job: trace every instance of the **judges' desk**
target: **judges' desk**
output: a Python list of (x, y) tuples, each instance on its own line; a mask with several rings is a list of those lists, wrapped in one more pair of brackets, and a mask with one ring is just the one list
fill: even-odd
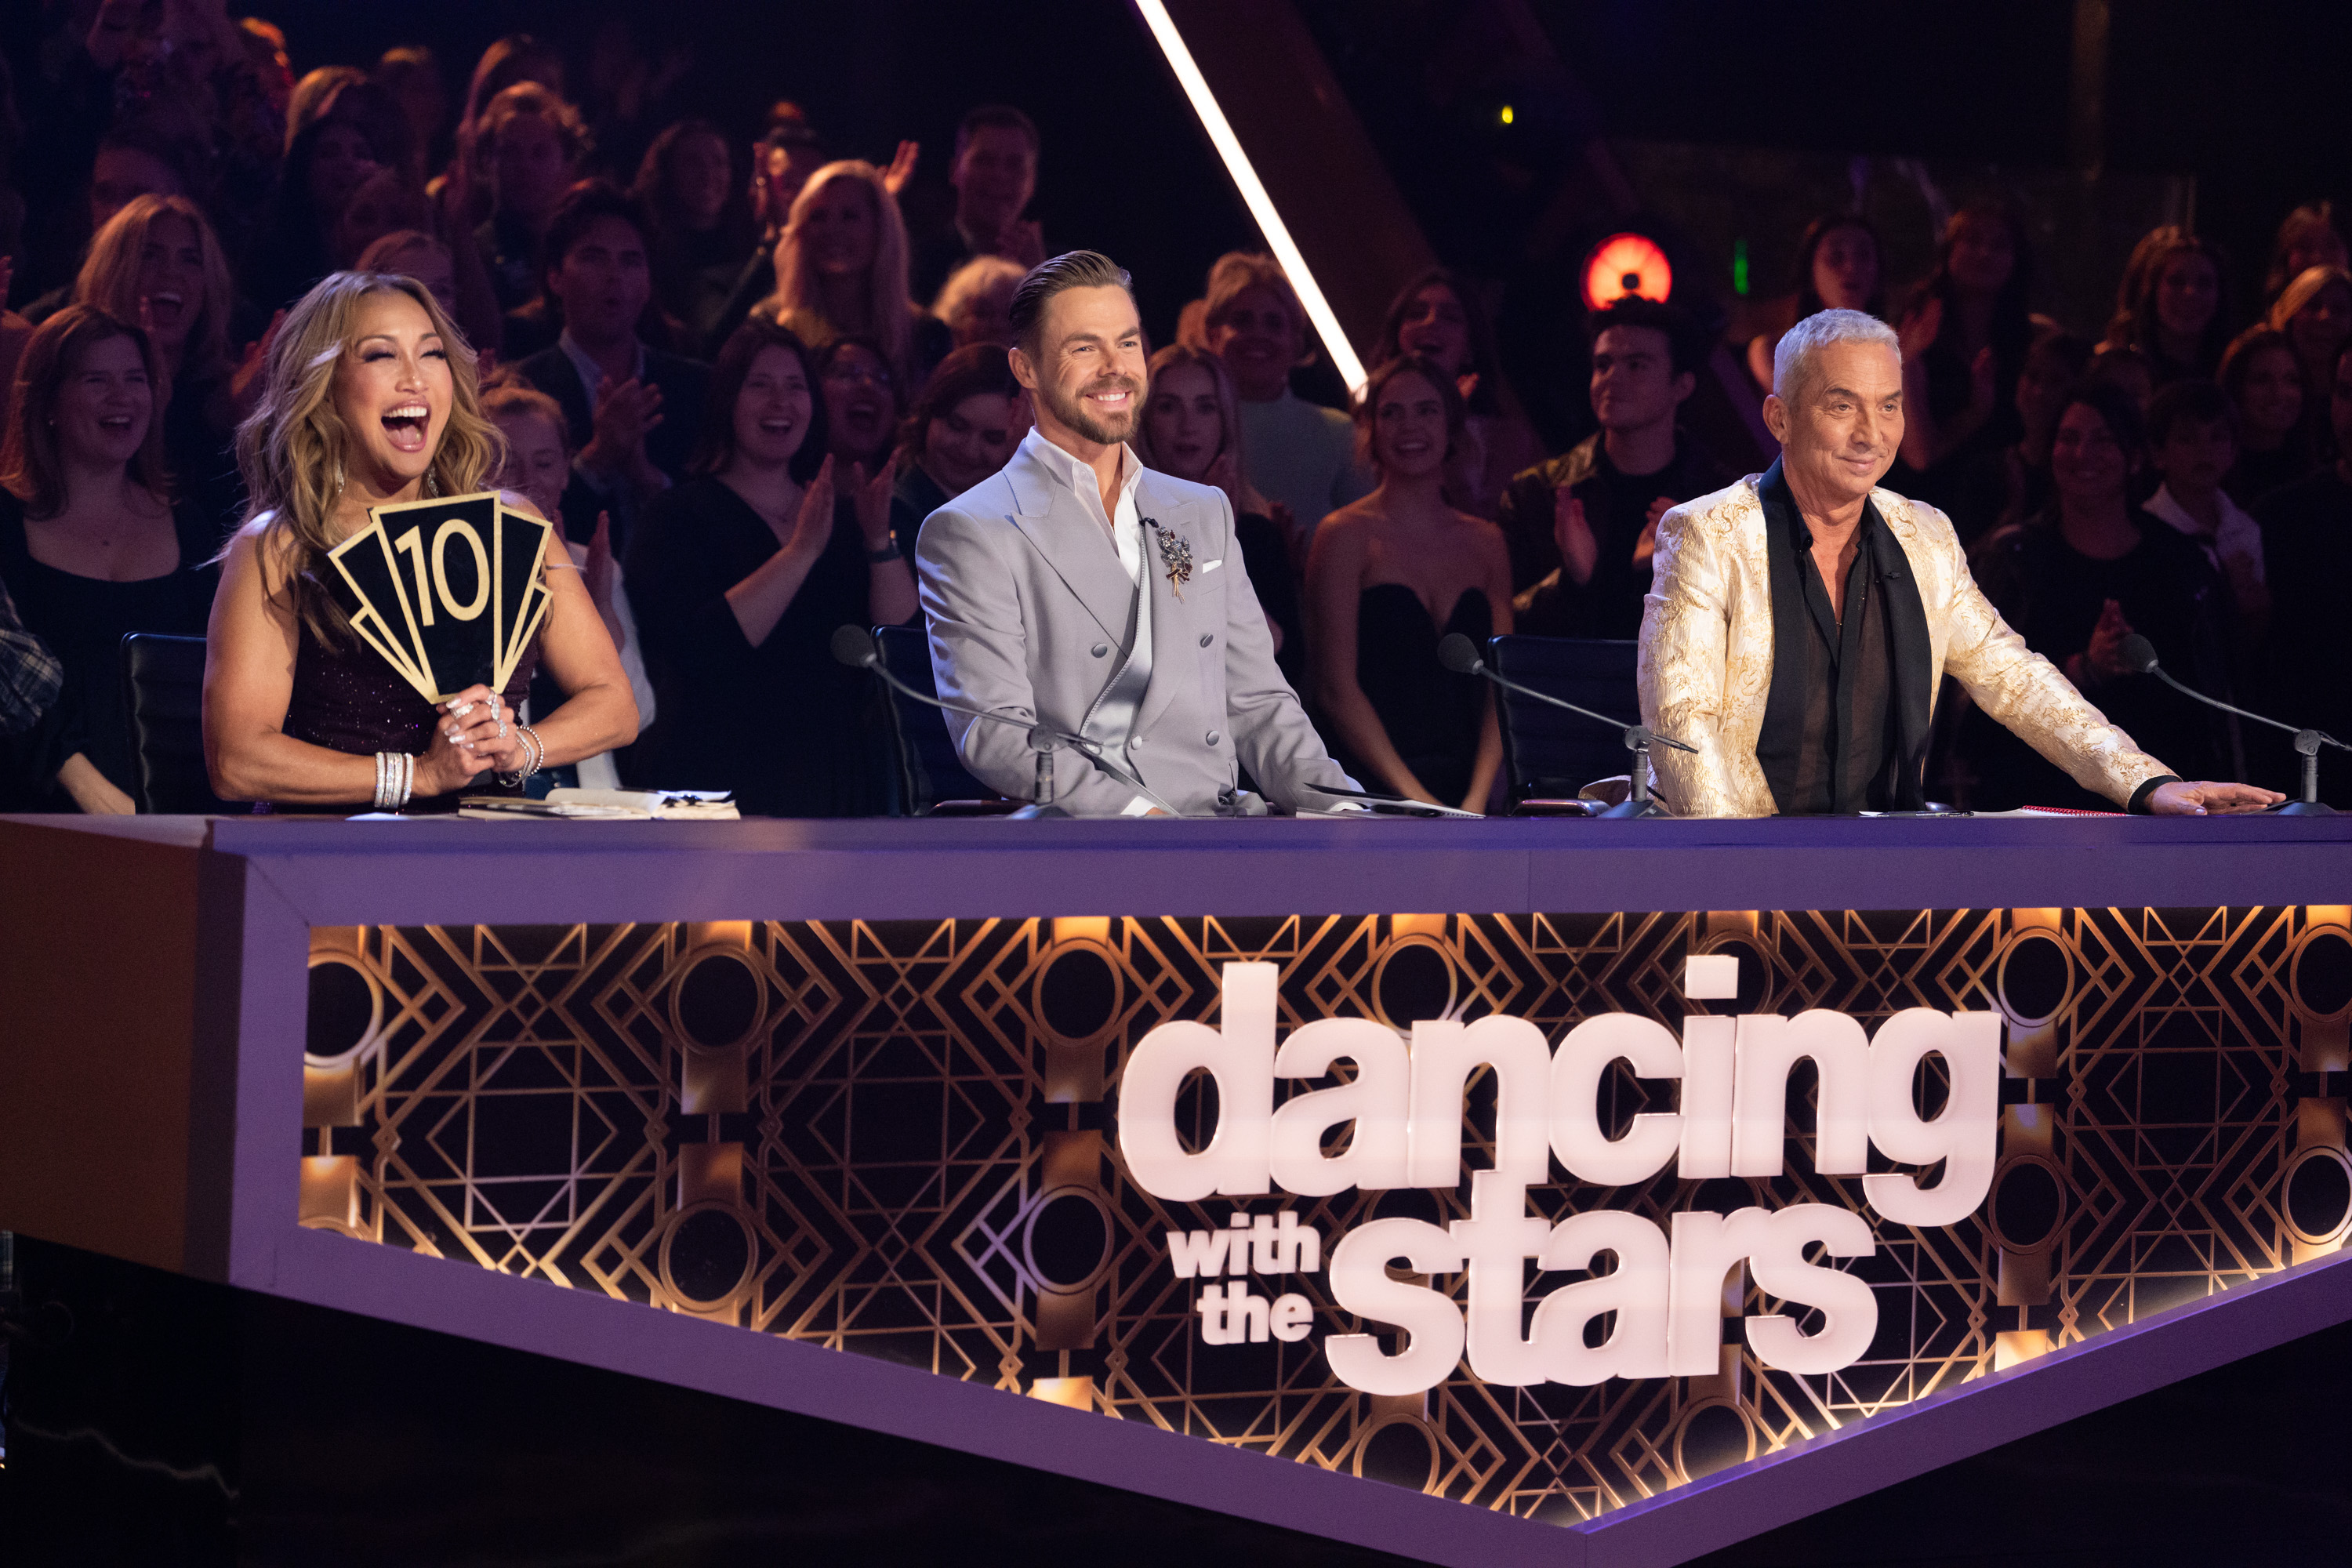
[(1670, 1563), (2352, 1315), (2345, 1085), (2352, 978), (2352, 818), (1681, 822), (536, 823), (14, 819), (0, 824), (0, 1227), (260, 1291), (638, 1374), (1445, 1563)]

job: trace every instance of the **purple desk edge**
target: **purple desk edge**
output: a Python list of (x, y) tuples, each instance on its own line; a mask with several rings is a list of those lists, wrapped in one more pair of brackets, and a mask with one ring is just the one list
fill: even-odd
[(104, 833), (201, 853), (208, 969), (231, 994), (199, 1027), (190, 1188), (191, 1270), (231, 1284), (869, 1427), (1443, 1563), (1665, 1566), (2165, 1384), (2352, 1318), (2352, 1252), (2319, 1259), (1738, 1467), (1578, 1527), (1544, 1525), (900, 1367), (299, 1228), (290, 1164), (301, 1124), (299, 1074), (272, 1069), (301, 1050), (309, 930), (316, 925), (1065, 916), (2229, 906), (2352, 903), (2352, 819), (2049, 820), (1005, 823), (1002, 821), (685, 824), (157, 818), (105, 823), (12, 818), (58, 831)]

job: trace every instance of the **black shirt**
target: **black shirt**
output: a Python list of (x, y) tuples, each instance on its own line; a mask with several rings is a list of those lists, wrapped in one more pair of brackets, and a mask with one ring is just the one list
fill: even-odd
[[(1512, 557), (1516, 631), (1523, 635), (1626, 640), (1638, 637), (1652, 573), (1633, 562), (1633, 546), (1647, 525), (1649, 507), (1662, 495), (1679, 504), (1722, 488), (1735, 479), (1682, 432), (1677, 432), (1674, 458), (1664, 468), (1647, 474), (1625, 474), (1610, 460), (1601, 435), (1593, 436), (1565, 455), (1515, 475), (1497, 511)], [(1554, 493), (1564, 487), (1580, 502), (1598, 547), (1591, 579), (1581, 585), (1563, 574), (1554, 533)]]
[(132, 784), (131, 751), (120, 653), (123, 636), (135, 632), (205, 637), (218, 570), (209, 560), (218, 542), (211, 523), (184, 504), (173, 514), (182, 558), (174, 570), (159, 577), (121, 582), (85, 577), (40, 563), (29, 552), (21, 501), (0, 490), (0, 578), (11, 592), (26, 629), (40, 637), (65, 668), (59, 699), (34, 730), (0, 741), (0, 810), (42, 812), (78, 810), (55, 778), (59, 767), (79, 752), (111, 783), (128, 793)]
[(625, 556), (626, 581), (658, 710), (636, 766), (657, 787), (731, 789), (747, 815), (822, 817), (878, 815), (884, 807), (880, 731), (868, 721), (875, 697), (872, 678), (833, 658), (829, 638), (844, 624), (869, 626), (870, 567), (850, 495), (838, 496), (832, 538), (772, 631), (756, 647), (746, 638), (724, 595), (781, 548), (773, 531), (738, 494), (715, 477), (700, 477), (670, 489), (652, 503)]
[(1756, 752), (1780, 815), (1820, 815), (1904, 809), (1892, 631), (1881, 569), (1885, 526), (1873, 505), (1865, 503), (1846, 581), (1841, 618), (1811, 555), (1812, 535), (1775, 468), (1763, 488), (1776, 575), (1793, 568), (1804, 608), (1795, 626), (1783, 624), (1775, 593), (1775, 687), (1785, 679), (1802, 679), (1801, 699), (1776, 689)]
[[(2116, 600), (2131, 629), (2152, 642), (2168, 673), (2224, 700), (2232, 700), (2227, 676), (2226, 594), (2200, 548), (2163, 521), (2134, 510), (2141, 542), (2119, 557), (2107, 561), (2084, 554), (2068, 543), (2055, 517), (2000, 530), (1983, 542), (1972, 563), (1979, 585), (2027, 645), (2064, 671), (2073, 656), (2086, 651), (2106, 600)], [(2236, 776), (2227, 719), (2166, 687), (2152, 675), (2128, 675), (2091, 683), (2083, 695), (2178, 777), (2221, 780)], [(1977, 776), (1969, 805), (1985, 810), (2031, 805), (2113, 811), (2116, 804), (2083, 787), (1978, 710), (1963, 724), (1962, 743)]]

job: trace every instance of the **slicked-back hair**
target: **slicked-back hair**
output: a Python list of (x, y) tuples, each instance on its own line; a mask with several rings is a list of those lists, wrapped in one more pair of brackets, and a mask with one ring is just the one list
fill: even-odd
[(1008, 315), (1017, 346), (1034, 359), (1038, 353), (1041, 330), (1048, 301), (1058, 293), (1076, 288), (1118, 287), (1133, 296), (1130, 274), (1105, 255), (1092, 250), (1076, 250), (1049, 258), (1029, 271), (1015, 290)]
[(1901, 359), (1900, 342), (1894, 329), (1882, 321), (1861, 311), (1839, 309), (1821, 311), (1796, 323), (1780, 340), (1775, 350), (1773, 393), (1786, 402), (1793, 401), (1812, 372), (1812, 363), (1820, 350), (1836, 342), (1864, 342), (1884, 345)]
[(1668, 339), (1671, 374), (1696, 375), (1704, 366), (1711, 347), (1706, 334), (1687, 310), (1635, 295), (1625, 295), (1589, 316), (1590, 335), (1596, 345), (1601, 335), (1612, 328), (1635, 328), (1659, 331)]

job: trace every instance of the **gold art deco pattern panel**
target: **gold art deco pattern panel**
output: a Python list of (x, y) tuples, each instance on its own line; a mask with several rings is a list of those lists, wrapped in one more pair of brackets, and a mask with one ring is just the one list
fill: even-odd
[[(914, 1365), (1529, 1516), (1568, 1522), (2341, 1245), (2344, 1103), (2323, 1093), (2345, 1062), (2352, 952), (2344, 909), (1062, 920), (489, 928), (340, 928), (315, 931), (302, 1196), (305, 1223), (485, 1268)], [(1322, 1274), (1290, 1277), (1318, 1310), (1309, 1341), (1210, 1348), (1164, 1253), (1167, 1230), (1223, 1226), (1233, 1205), (1166, 1205), (1129, 1185), (1113, 1153), (1117, 1080), (1128, 1047), (1165, 1019), (1215, 1020), (1223, 962), (1279, 964), (1284, 1029), (1318, 1017), (1525, 1016), (1553, 1038), (1592, 1013), (1843, 1009), (1870, 1025), (1905, 1006), (2001, 1010), (2009, 1019), (2000, 1161), (1991, 1196), (1974, 1221), (1926, 1233), (1879, 1222), (1877, 1256), (1855, 1265), (1878, 1292), (1880, 1333), (1861, 1363), (1826, 1377), (1762, 1369), (1727, 1322), (1721, 1375), (1594, 1387), (1486, 1388), (1463, 1372), (1423, 1397), (1375, 1399), (1334, 1382), (1318, 1343), (1357, 1324), (1328, 1304)], [(1645, 1214), (1818, 1200), (1862, 1209), (1858, 1180), (1813, 1176), (1807, 1137), (1796, 1136), (1784, 1178), (1538, 1191), (1549, 1216), (1609, 1204)], [(1376, 1215), (1465, 1215), (1461, 1191), (1260, 1198), (1242, 1206), (1294, 1209), (1327, 1239)], [(1738, 1003), (1685, 1004), (1682, 966), (1691, 952), (1739, 956)], [(1474, 1100), (1465, 1163), (1486, 1164), (1492, 1106)], [(1612, 1084), (1619, 1115), (1642, 1107), (1631, 1078)]]

